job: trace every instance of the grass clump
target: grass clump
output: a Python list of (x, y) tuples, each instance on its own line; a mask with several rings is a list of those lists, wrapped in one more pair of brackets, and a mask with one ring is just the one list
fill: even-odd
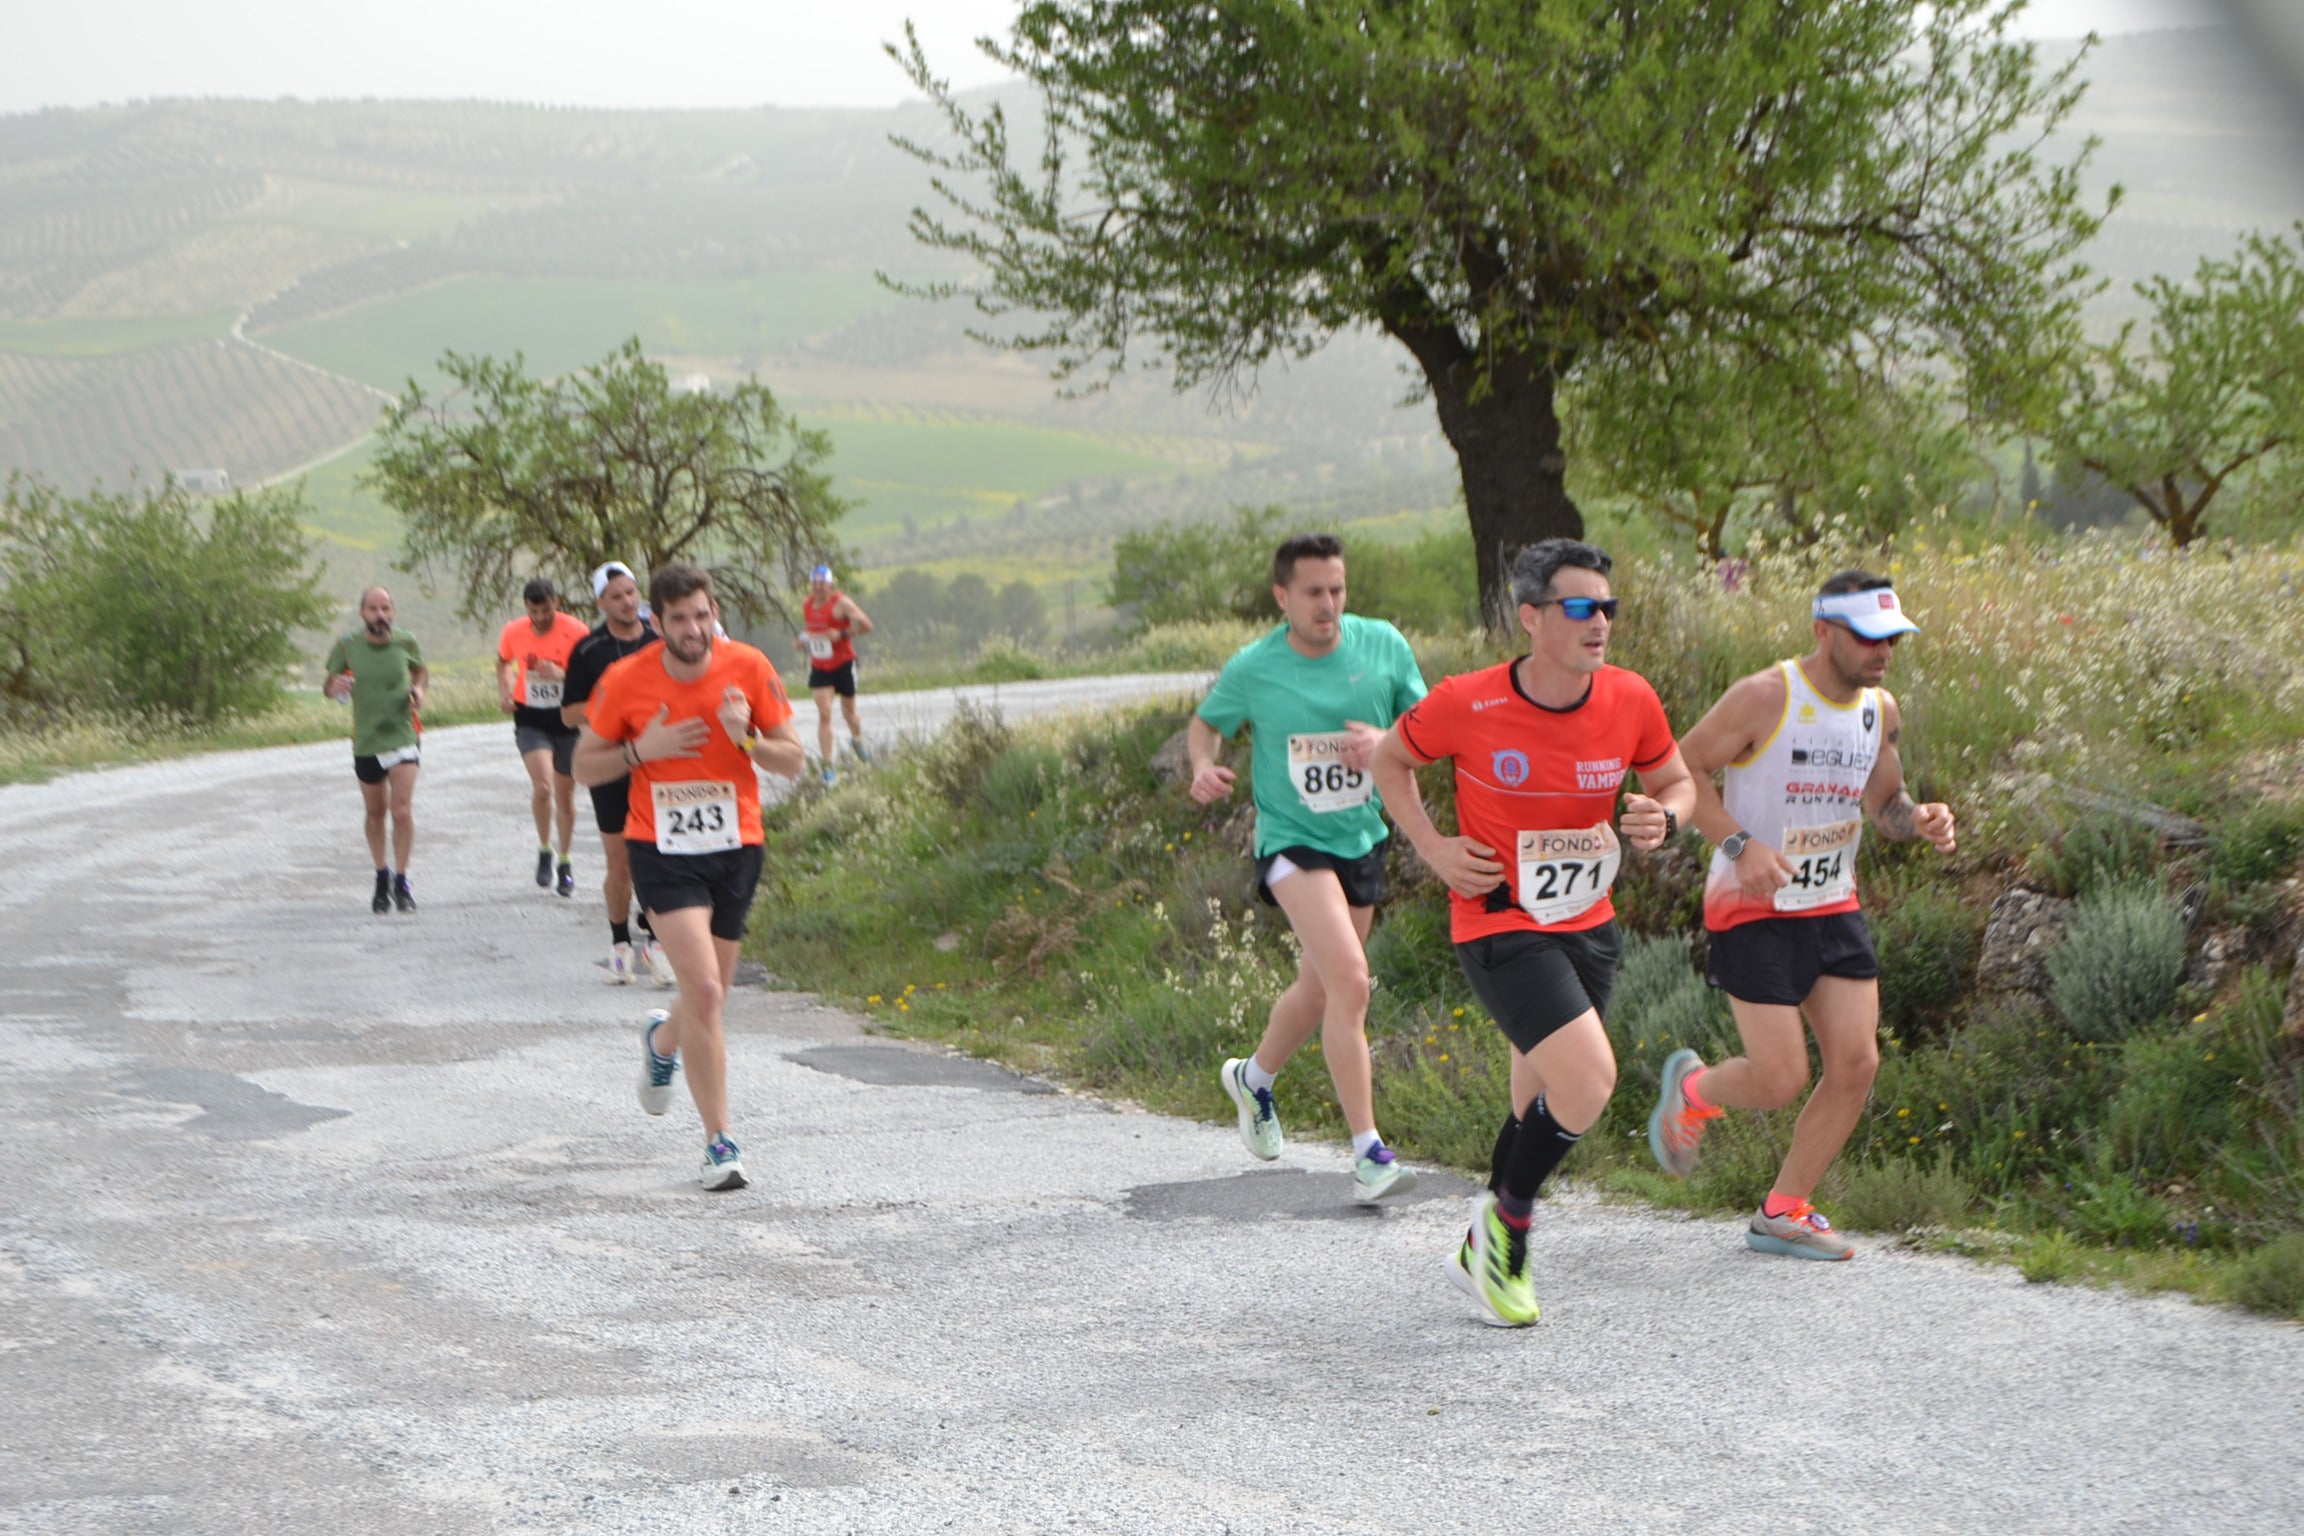
[(2113, 1042), (2162, 1022), (2172, 1008), (2184, 973), (2186, 945), (2184, 918), (2173, 904), (2149, 886), (2126, 885), (2101, 889), (2083, 897), (2058, 949), (2049, 957), (2050, 999), (2077, 1038), (2092, 1042)]
[(1905, 1157), (1857, 1165), (1847, 1173), (1838, 1204), (1842, 1223), (1858, 1231), (1901, 1232), (1930, 1227), (1954, 1227), (1963, 1222), (1977, 1202), (1976, 1188), (1954, 1166), (1951, 1149), (1943, 1146), (1930, 1162)]
[(2304, 1234), (2291, 1233), (2255, 1251), (2242, 1260), (2231, 1280), (2230, 1293), (2234, 1301), (2250, 1310), (2304, 1321)]

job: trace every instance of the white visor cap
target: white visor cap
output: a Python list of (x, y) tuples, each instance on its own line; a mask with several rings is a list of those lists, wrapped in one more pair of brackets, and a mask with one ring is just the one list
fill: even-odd
[(1905, 617), (1893, 589), (1879, 589), (1819, 596), (1813, 604), (1814, 618), (1841, 622), (1865, 639), (1877, 641), (1908, 633), (1918, 633), (1918, 626)]

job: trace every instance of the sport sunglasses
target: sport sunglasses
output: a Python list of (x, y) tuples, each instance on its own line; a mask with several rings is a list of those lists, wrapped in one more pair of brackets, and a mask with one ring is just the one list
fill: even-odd
[(1868, 648), (1875, 648), (1883, 646), (1894, 648), (1904, 636), (1900, 633), (1877, 639), (1863, 635), (1851, 626), (1844, 623), (1834, 623), (1834, 627), (1838, 628), (1849, 634), (1858, 643)]
[(1566, 617), (1576, 622), (1587, 622), (1597, 614), (1612, 620), (1616, 615), (1621, 600), (1617, 598), (1567, 597), (1530, 604), (1534, 607), (1559, 606)]

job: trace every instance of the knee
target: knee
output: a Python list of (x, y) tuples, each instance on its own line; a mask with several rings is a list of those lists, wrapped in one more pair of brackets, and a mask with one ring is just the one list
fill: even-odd
[(1823, 1080), (1836, 1091), (1869, 1093), (1879, 1068), (1880, 1054), (1876, 1039), (1868, 1038), (1835, 1054), (1824, 1063)]
[(1369, 973), (1365, 964), (1343, 968), (1339, 974), (1312, 977), (1314, 987), (1327, 1001), (1345, 1006), (1357, 1016), (1365, 1013), (1372, 995), (1372, 986)]
[(1763, 1109), (1783, 1108), (1795, 1102), (1808, 1084), (1807, 1061), (1803, 1055), (1779, 1060), (1748, 1059), (1751, 1072), (1751, 1091), (1760, 1102), (1753, 1107)]
[(707, 975), (691, 981), (687, 976), (679, 979), (681, 990), (689, 996), (697, 1010), (707, 1019), (717, 1023), (725, 1000), (725, 991), (716, 975)]

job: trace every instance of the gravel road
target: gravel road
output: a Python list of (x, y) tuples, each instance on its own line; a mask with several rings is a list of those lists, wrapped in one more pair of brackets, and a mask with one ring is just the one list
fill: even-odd
[[(731, 1004), (732, 1089), (752, 1190), (699, 1194), (691, 1113), (647, 1119), (631, 1098), (642, 993), (604, 986), (588, 812), (579, 839), (579, 901), (535, 889), (525, 787), (505, 726), (431, 732), (418, 796), (417, 915), (374, 918), (345, 745), (222, 754), (0, 791), (0, 1533), (971, 1532), (2294, 1532), (2304, 1529), (2304, 1330), (2178, 1301), (2027, 1285), (2010, 1270), (1881, 1249), (1839, 1266), (1761, 1258), (1726, 1224), (1556, 1199), (1538, 1217), (1539, 1327), (1489, 1330), (1442, 1278), (1465, 1186), (1432, 1174), (1423, 1199), (1379, 1213), (1350, 1206), (1341, 1147), (1292, 1145), (1276, 1167), (1250, 1163), (1231, 1130), (1148, 1115), (864, 1032), (863, 1022), (800, 995), (746, 989)], [(1190, 682), (1135, 679), (1002, 688), (1011, 716)], [(931, 726), (943, 699), (867, 696), (868, 724)]]

